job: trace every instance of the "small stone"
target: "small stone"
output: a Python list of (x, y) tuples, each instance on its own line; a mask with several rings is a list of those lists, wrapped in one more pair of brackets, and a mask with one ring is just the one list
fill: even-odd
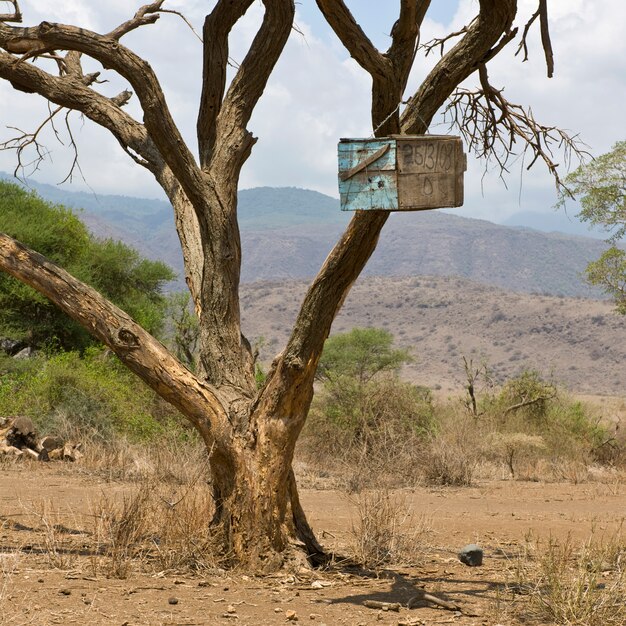
[(298, 617), (296, 611), (290, 610), (285, 612), (285, 616), (288, 622), (289, 621), (298, 621)]
[(168, 604), (173, 605), (177, 605), (179, 602), (178, 598), (177, 598), (173, 596), (169, 598), (168, 599)]
[(71, 590), (66, 588), (62, 589), (60, 589), (59, 592), (61, 594), (67, 596), (71, 595)]
[(232, 614), (236, 613), (236, 610), (234, 606), (232, 605), (228, 605), (226, 609), (226, 612), (230, 614)]
[(461, 562), (468, 566), (472, 567), (481, 566), (483, 562), (483, 551), (480, 547), (475, 544), (468, 544), (458, 553), (458, 557)]
[(38, 578), (38, 581), (36, 582), (40, 583), (44, 583), (44, 579), (42, 578)]
[(274, 609), (274, 612), (277, 613), (282, 613), (282, 609), (277, 607), (277, 608)]

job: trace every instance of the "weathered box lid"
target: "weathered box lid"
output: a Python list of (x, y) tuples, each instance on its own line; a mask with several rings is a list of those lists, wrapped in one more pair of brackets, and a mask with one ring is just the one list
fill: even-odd
[(460, 137), (432, 135), (397, 135), (392, 137), (369, 139), (341, 139), (338, 147), (339, 167), (339, 188), (342, 210), (369, 210), (408, 211), (461, 206), (463, 202), (463, 174), (466, 169), (466, 159)]

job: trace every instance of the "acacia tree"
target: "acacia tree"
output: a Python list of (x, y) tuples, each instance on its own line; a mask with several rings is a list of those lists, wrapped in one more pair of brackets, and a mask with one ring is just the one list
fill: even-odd
[(618, 141), (609, 152), (578, 168), (567, 176), (565, 182), (569, 193), (562, 192), (557, 206), (563, 208), (569, 197), (576, 197), (580, 199), (582, 209), (578, 216), (583, 220), (600, 227), (610, 234), (608, 241), (611, 245), (597, 260), (590, 263), (586, 269), (587, 280), (592, 284), (602, 287), (614, 300), (617, 312), (626, 315), (626, 251), (617, 244), (626, 236), (626, 141)]
[[(229, 82), (227, 74), (230, 32), (254, 0), (217, 0), (204, 22), (202, 88), (197, 121), (197, 147), (186, 146), (170, 112), (160, 82), (148, 62), (120, 42), (128, 32), (156, 23), (163, 9), (164, 0), (145, 5), (130, 19), (104, 35), (74, 26), (47, 22), (21, 28), (22, 17), (17, 0), (8, 0), (15, 10), (0, 17), (0, 76), (19, 90), (40, 95), (51, 103), (51, 116), (64, 109), (74, 110), (110, 131), (131, 158), (152, 173), (171, 201), (184, 258), (186, 279), (199, 321), (199, 361), (194, 374), (121, 310), (44, 258), (4, 235), (0, 235), (0, 268), (39, 290), (109, 346), (130, 369), (184, 414), (202, 436), (208, 452), (215, 500), (213, 523), (222, 525), (230, 548), (238, 560), (266, 569), (278, 566), (294, 533), (305, 544), (310, 555), (322, 553), (300, 506), (291, 464), (296, 442), (310, 407), (317, 364), (334, 318), (375, 247), (389, 213), (381, 211), (357, 211), (307, 291), (288, 342), (274, 360), (262, 389), (256, 389), (252, 349), (241, 333), (239, 293), (241, 250), (237, 219), (237, 188), (240, 172), (256, 140), (246, 127), (293, 27), (294, 0), (263, 0), (264, 17), (248, 51)], [(424, 133), (447, 101), (452, 122), (457, 122), (470, 147), (486, 156), (494, 155), (504, 169), (515, 144), (556, 171), (549, 148), (556, 141), (571, 146), (570, 140), (554, 128), (542, 126), (490, 84), (486, 64), (516, 37), (517, 0), (480, 0), (476, 17), (463, 30), (427, 45), (419, 45), (420, 27), (429, 7), (430, 0), (399, 0), (399, 17), (392, 30), (390, 48), (382, 53), (373, 45), (342, 0), (317, 0), (318, 8), (351, 55), (372, 78), (371, 124), (377, 136)], [(99, 73), (84, 73), (83, 59), (90, 58), (126, 80), (140, 104), (144, 119), (135, 119), (122, 108), (131, 97), (130, 89), (110, 98), (99, 91)], [(401, 111), (410, 72), (418, 56), (439, 50), (441, 57)], [(523, 31), (519, 50), (527, 54), (526, 36), (533, 21), (538, 17), (550, 75), (553, 71), (545, 0), (539, 0), (539, 7)], [(16, 137), (14, 145), (18, 152), (37, 141), (37, 132)], [(458, 85), (477, 72), (480, 81), (476, 90), (460, 89)]]

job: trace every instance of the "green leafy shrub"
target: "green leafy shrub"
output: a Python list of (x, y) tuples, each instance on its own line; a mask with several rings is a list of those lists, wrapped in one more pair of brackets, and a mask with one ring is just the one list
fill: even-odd
[[(129, 314), (150, 333), (157, 334), (162, 330), (167, 302), (161, 292), (164, 284), (174, 278), (174, 272), (164, 263), (145, 259), (135, 250), (123, 243), (110, 240), (99, 240), (91, 235), (84, 224), (69, 209), (49, 203), (11, 183), (0, 181), (0, 230), (40, 253), (59, 265), (75, 277), (93, 287)], [(69, 318), (46, 298), (33, 289), (0, 271), (0, 335), (27, 340), (32, 346), (79, 350), (95, 344), (95, 340), (80, 326)]]
[(100, 349), (90, 348), (82, 357), (76, 352), (59, 353), (48, 358), (41, 356), (22, 363), (13, 359), (5, 359), (0, 362), (0, 415), (22, 414), (31, 417), (41, 432), (92, 438), (104, 442), (109, 441), (121, 434), (132, 440), (145, 441), (173, 430), (183, 433), (175, 410), (164, 403), (148, 388), (122, 366), (115, 357)]

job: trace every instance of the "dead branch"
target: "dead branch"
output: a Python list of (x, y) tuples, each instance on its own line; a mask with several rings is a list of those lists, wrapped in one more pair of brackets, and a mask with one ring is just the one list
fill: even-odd
[(419, 603), (433, 604), (447, 610), (456, 611), (461, 610), (460, 606), (455, 603), (441, 599), (423, 590), (419, 590), (418, 594), (410, 599), (407, 604), (407, 608), (411, 609), (414, 606)]
[[(35, 130), (31, 132), (27, 132), (15, 127), (9, 126), (8, 128), (20, 134), (1, 143), (0, 144), (0, 151), (5, 150), (15, 150), (17, 161), (14, 171), (14, 176), (19, 177), (17, 172), (25, 171), (26, 167), (33, 167), (34, 170), (38, 169), (38, 165), (44, 160), (49, 152), (47, 148), (40, 143), (38, 139), (41, 133), (49, 123), (52, 124), (54, 117), (64, 108), (59, 106), (52, 111)], [(23, 158), (25, 151), (31, 147), (35, 150), (36, 156), (35, 160), (27, 164), (24, 163)]]
[(424, 56), (427, 57), (435, 48), (439, 48), (440, 55), (443, 56), (445, 44), (449, 41), (466, 34), (479, 17), (475, 16), (470, 23), (458, 31), (449, 34), (442, 38), (436, 38), (424, 43), (421, 47), (424, 51)]
[(13, 5), (14, 9), (13, 13), (0, 14), (0, 21), (5, 22), (13, 22), (18, 23), (22, 22), (22, 16), (21, 11), (19, 7), (18, 0), (2, 0)]
[(543, 393), (538, 394), (533, 397), (523, 397), (521, 401), (504, 409), (503, 415), (507, 415), (515, 411), (525, 407), (532, 406), (539, 403), (556, 398), (557, 396), (557, 390), (555, 386), (551, 384), (546, 384)]
[(160, 9), (160, 13), (165, 14), (172, 14), (180, 17), (183, 21), (189, 28), (196, 38), (203, 44), (203, 39), (197, 32), (190, 21), (186, 18), (184, 14), (178, 11), (173, 10), (169, 9)]
[[(563, 186), (557, 169), (554, 154), (556, 150), (563, 151), (565, 160), (568, 164), (572, 155), (582, 158), (587, 153), (584, 145), (576, 135), (572, 137), (558, 127), (543, 125), (536, 121), (531, 111), (508, 101), (501, 90), (494, 88), (489, 81), (486, 65), (482, 63), (479, 68), (480, 90), (459, 89), (454, 93), (444, 112), (444, 119), (461, 133), (468, 147), (479, 157), (487, 160), (494, 159), (503, 173), (507, 171), (510, 160), (530, 150), (532, 158), (526, 169), (530, 169), (538, 159), (543, 161), (554, 178), (558, 188)], [(515, 152), (515, 147), (518, 142), (523, 145), (519, 152)]]
[(528, 46), (527, 39), (529, 31), (532, 25), (536, 19), (539, 15), (540, 11), (539, 7), (534, 14), (530, 18), (525, 25), (522, 35), (521, 39), (516, 52), (516, 57), (523, 49), (524, 55), (522, 61), (525, 62), (528, 60)]
[(523, 62), (527, 61), (529, 57), (527, 40), (530, 29), (532, 25), (539, 16), (541, 39), (545, 57), (547, 69), (547, 74), (549, 78), (553, 77), (554, 69), (554, 62), (553, 53), (549, 29), (549, 25), (547, 7), (547, 0), (539, 0), (538, 8), (533, 14), (527, 22), (524, 28), (521, 39), (516, 52), (516, 56), (523, 51)]
[(390, 611), (399, 612), (402, 607), (401, 603), (394, 603), (372, 600), (364, 600), (363, 605), (368, 608), (376, 609), (386, 611)]
[(481, 416), (484, 412), (478, 413), (476, 393), (476, 384), (481, 375), (487, 376), (486, 368), (485, 364), (478, 368), (474, 367), (472, 358), (468, 362), (467, 357), (463, 356), (464, 369), (466, 374), (468, 398), (463, 400), (465, 406), (475, 419)]
[(164, 0), (157, 0), (150, 4), (142, 6), (131, 19), (120, 25), (108, 33), (107, 37), (119, 41), (123, 36), (136, 29), (142, 26), (155, 23), (160, 17), (159, 13)]
[(433, 117), (459, 85), (474, 72), (485, 59), (493, 55), (494, 45), (499, 51), (503, 34), (510, 33), (517, 6), (516, 0), (480, 0), (480, 10), (477, 18), (471, 22), (461, 40), (438, 61), (415, 94), (410, 99), (402, 116), (402, 132), (409, 134), (420, 134), (425, 132)]

